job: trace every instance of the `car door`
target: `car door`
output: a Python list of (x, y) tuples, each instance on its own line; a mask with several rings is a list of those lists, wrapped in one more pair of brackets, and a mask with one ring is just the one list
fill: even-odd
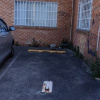
[(4, 21), (0, 19), (0, 61), (1, 61), (6, 57), (8, 53), (7, 46), (8, 45), (7, 42), (7, 38), (8, 30), (7, 26)]
[(0, 63), (3, 57), (3, 48), (4, 42), (3, 41), (1, 29), (0, 30)]

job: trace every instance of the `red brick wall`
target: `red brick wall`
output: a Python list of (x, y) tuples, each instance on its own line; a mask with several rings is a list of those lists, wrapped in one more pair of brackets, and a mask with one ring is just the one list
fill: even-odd
[[(91, 33), (92, 33), (92, 37), (94, 35), (94, 36), (97, 36), (95, 37), (96, 39), (92, 41), (92, 43), (93, 44), (92, 47), (95, 47), (96, 44), (96, 47), (97, 47), (97, 39), (98, 39), (98, 29), (99, 29), (99, 25), (100, 25), (100, 0), (94, 0), (94, 2), (93, 2), (93, 10), (92, 10), (92, 22), (94, 20), (94, 24), (93, 25), (91, 25)], [(98, 54), (98, 56), (100, 57), (100, 35), (99, 35), (99, 47), (98, 47), (97, 54)], [(100, 34), (100, 33), (99, 34)]]
[[(57, 28), (47, 28), (31, 27), (14, 26), (16, 27), (16, 31), (14, 32), (13, 33), (15, 39), (15, 43), (16, 41), (20, 42), (18, 43), (22, 45), (27, 45), (27, 43), (31, 43), (33, 38), (34, 38), (38, 41), (41, 41), (41, 45), (45, 44), (56, 43), (57, 45), (61, 45), (60, 44), (63, 38), (69, 39), (70, 37), (70, 33), (71, 16), (72, 1), (70, 0), (29, 0), (32, 1), (45, 1), (54, 2), (58, 2), (58, 15)], [(12, 25), (14, 25), (14, 0), (0, 0), (0, 16), (6, 21), (9, 26)], [(28, 0), (24, 0), (26, 1)]]
[(13, 25), (14, 21), (14, 0), (0, 0), (0, 17), (2, 17), (5, 21), (5, 23), (6, 21), (8, 25)]
[[(99, 23), (98, 22), (99, 17), (98, 13), (99, 15), (100, 5), (100, 1), (98, 0), (93, 0), (92, 16), (91, 23), (91, 29), (92, 30), (88, 31), (77, 30), (77, 25), (78, 11), (78, 4), (79, 0), (75, 0), (74, 9), (74, 16), (73, 31), (73, 42), (74, 46), (79, 46), (80, 50), (81, 53), (87, 58), (91, 57), (91, 54), (88, 53), (88, 45), (87, 41), (89, 40), (90, 41), (89, 44), (89, 49), (91, 49), (95, 52), (97, 49), (96, 50), (97, 46), (97, 41), (98, 31), (98, 27)], [(100, 40), (99, 42), (99, 50), (97, 51), (99, 58), (100, 56)], [(94, 25), (93, 23), (94, 21)]]

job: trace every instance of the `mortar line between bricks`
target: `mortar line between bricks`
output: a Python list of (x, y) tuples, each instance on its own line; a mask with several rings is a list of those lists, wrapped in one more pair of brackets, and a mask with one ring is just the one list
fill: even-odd
[(0, 76), (0, 79), (5, 75), (7, 71), (13, 64), (19, 56), (21, 53), (20, 51), (18, 54), (8, 66), (5, 70)]

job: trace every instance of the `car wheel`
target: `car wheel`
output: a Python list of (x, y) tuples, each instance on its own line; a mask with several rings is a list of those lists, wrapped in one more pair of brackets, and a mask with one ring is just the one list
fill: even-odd
[(14, 48), (12, 44), (11, 48), (10, 57), (12, 58), (14, 55)]

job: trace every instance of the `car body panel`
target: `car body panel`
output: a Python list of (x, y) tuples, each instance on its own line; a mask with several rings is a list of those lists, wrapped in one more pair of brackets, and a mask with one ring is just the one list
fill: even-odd
[(0, 63), (1, 61), (4, 57), (6, 52), (6, 46), (5, 46), (7, 41), (5, 37), (2, 35), (0, 35)]
[(9, 31), (6, 23), (1, 19), (0, 20), (0, 63), (9, 55), (11, 51), (11, 47), (14, 40), (12, 35), (10, 31)]

